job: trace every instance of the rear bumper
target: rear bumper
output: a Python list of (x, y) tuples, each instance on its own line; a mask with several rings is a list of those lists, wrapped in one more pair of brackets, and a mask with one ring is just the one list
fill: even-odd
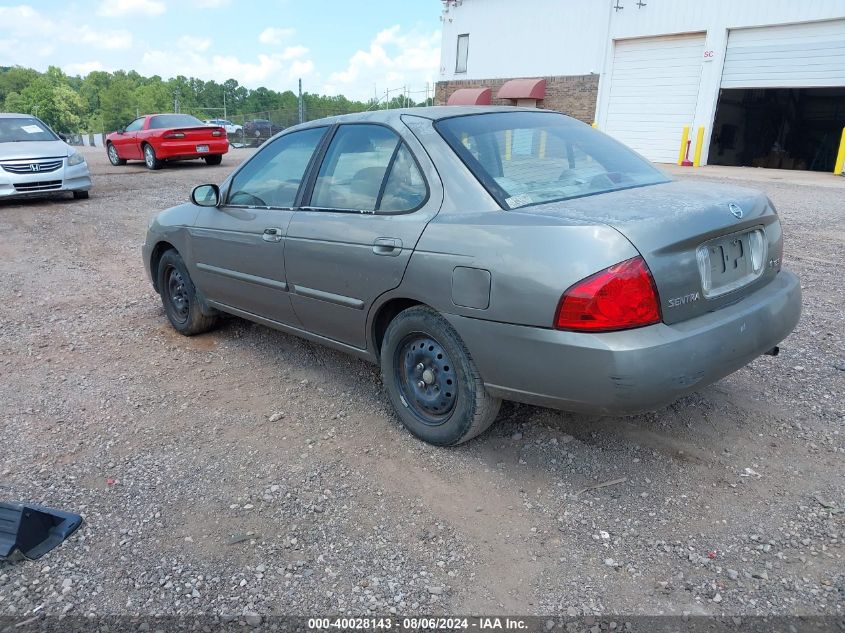
[[(164, 140), (160, 141), (155, 145), (156, 157), (160, 159), (178, 159), (197, 158), (211, 155), (228, 153), (229, 143), (228, 138), (222, 137), (213, 140), (191, 141), (181, 140)], [(197, 152), (197, 146), (208, 145), (208, 152)]]
[(798, 277), (783, 269), (772, 282), (738, 302), (702, 316), (671, 325), (661, 324), (622, 332), (586, 334), (520, 326), (446, 315), (466, 343), (490, 392), (497, 397), (565, 410), (597, 414), (621, 415), (651, 410), (670, 403), (685, 394), (712, 383), (737, 370), (778, 344), (795, 328), (801, 314), (801, 292)]
[(24, 174), (13, 174), (0, 169), (0, 199), (15, 198), (40, 197), (57, 193), (77, 191), (86, 191), (91, 189), (92, 183), (87, 162), (73, 166), (64, 166), (54, 171), (49, 172)]

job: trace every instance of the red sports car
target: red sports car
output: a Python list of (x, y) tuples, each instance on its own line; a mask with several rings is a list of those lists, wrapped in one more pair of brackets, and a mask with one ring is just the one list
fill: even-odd
[(184, 160), (203, 158), (209, 166), (221, 164), (223, 154), (228, 151), (229, 145), (226, 130), (220, 126), (209, 126), (193, 116), (182, 114), (154, 114), (140, 117), (133, 121), (120, 131), (109, 134), (106, 138), (106, 146), (108, 157), (111, 163), (116, 166), (125, 164), (127, 160), (143, 160), (148, 168), (152, 170), (160, 169), (165, 161)]

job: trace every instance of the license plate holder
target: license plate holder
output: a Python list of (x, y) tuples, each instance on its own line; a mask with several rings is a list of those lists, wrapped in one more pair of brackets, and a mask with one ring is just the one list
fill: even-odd
[[(755, 270), (752, 249), (752, 233), (761, 233), (763, 240), (757, 240), (757, 249), (765, 242), (765, 235), (762, 229), (756, 228), (750, 230), (719, 237), (702, 244), (697, 250), (697, 259), (705, 297), (712, 298), (731, 291), (748, 284), (759, 276), (763, 270)], [(756, 259), (763, 257), (759, 252)]]
[(199, 153), (208, 153), (209, 151), (209, 146), (207, 145), (197, 145), (195, 150)]

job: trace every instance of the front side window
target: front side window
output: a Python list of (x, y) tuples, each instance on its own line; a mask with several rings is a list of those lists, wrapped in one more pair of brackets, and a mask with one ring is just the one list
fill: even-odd
[(455, 73), (467, 73), (468, 48), (469, 34), (460, 34), (457, 39), (456, 62)]
[(142, 128), (144, 121), (144, 117), (137, 119), (126, 126), (125, 131), (128, 132), (138, 131)]
[(319, 170), (311, 200), (311, 207), (326, 209), (349, 210), (395, 213), (410, 211), (420, 206), (426, 197), (427, 193), (425, 182), (410, 152), (395, 132), (385, 126), (365, 124), (339, 126)]
[(228, 205), (286, 208), (293, 207), (303, 177), (313, 154), (325, 133), (326, 127), (317, 127), (288, 134), (275, 140), (257, 153), (233, 178), (228, 199)]
[(167, 114), (161, 115), (153, 116), (150, 121), (149, 129), (162, 129), (173, 128), (196, 127), (203, 127), (204, 125), (201, 121), (192, 115), (176, 114)]
[(619, 142), (569, 117), (549, 112), (506, 112), (455, 117), (441, 120), (435, 124), (436, 129), (502, 207), (508, 209), (666, 182), (667, 178), (647, 161)]
[(22, 117), (20, 118), (0, 118), (0, 142), (48, 141), (54, 141), (58, 139), (51, 130), (38, 119), (30, 117)]

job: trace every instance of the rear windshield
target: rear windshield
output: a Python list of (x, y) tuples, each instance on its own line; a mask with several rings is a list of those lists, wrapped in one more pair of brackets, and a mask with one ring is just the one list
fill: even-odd
[(0, 118), (0, 142), (49, 141), (54, 141), (59, 139), (48, 127), (39, 120), (31, 117), (23, 117), (19, 118)]
[(167, 114), (165, 115), (159, 115), (151, 117), (149, 129), (179, 128), (188, 127), (203, 127), (206, 125), (195, 117), (190, 115), (176, 114)]
[(503, 208), (510, 209), (666, 182), (667, 178), (647, 161), (620, 143), (582, 123), (557, 113), (516, 111), (454, 117), (438, 121), (434, 126), (473, 173)]

